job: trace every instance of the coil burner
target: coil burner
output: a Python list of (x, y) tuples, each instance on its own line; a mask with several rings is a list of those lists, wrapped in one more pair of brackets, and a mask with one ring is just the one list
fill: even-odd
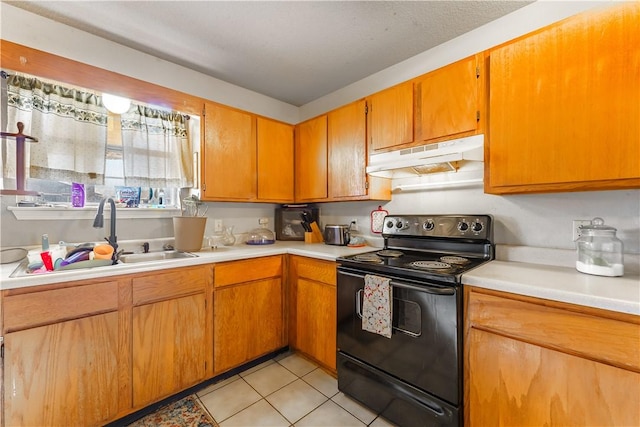
[(463, 265), (467, 264), (471, 261), (470, 260), (466, 258), (458, 256), (442, 256), (441, 258), (440, 256), (440, 261), (450, 264)]
[(384, 262), (383, 261), (379, 256), (374, 253), (363, 253), (365, 254), (361, 254), (353, 256), (353, 260), (361, 262), (370, 263), (381, 264)]
[(452, 265), (448, 263), (435, 261), (415, 261), (409, 264), (412, 267), (421, 269), (432, 270), (447, 270), (452, 269)]
[(382, 257), (386, 257), (395, 258), (403, 256), (403, 252), (395, 250), (392, 250), (387, 249), (379, 251), (375, 254)]

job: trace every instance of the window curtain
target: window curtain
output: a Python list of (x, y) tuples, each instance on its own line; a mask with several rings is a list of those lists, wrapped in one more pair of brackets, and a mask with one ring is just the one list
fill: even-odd
[[(7, 77), (7, 132), (17, 132), (17, 122), (24, 122), (24, 133), (38, 138), (39, 143), (28, 143), (25, 155), (29, 177), (60, 181), (103, 184), (105, 165), (107, 137), (107, 110), (103, 107), (100, 97), (96, 94), (43, 81), (30, 76), (12, 74)], [(3, 178), (15, 178), (15, 151), (6, 145), (3, 149)]]
[(121, 115), (123, 161), (125, 181), (125, 185), (155, 188), (186, 187), (191, 187), (193, 183), (192, 145), (188, 129), (188, 123), (189, 117), (177, 112), (160, 110), (146, 106), (134, 104), (128, 112)]

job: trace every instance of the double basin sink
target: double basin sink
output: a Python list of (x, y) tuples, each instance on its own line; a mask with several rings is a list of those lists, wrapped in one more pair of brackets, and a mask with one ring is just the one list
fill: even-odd
[[(118, 257), (119, 263), (128, 264), (146, 262), (154, 262), (197, 257), (198, 255), (192, 253), (172, 250), (154, 252), (123, 254)], [(92, 260), (88, 261), (81, 261), (68, 265), (66, 269), (49, 271), (43, 274), (48, 274), (65, 271), (71, 269), (78, 269), (108, 266), (107, 260)], [(28, 268), (28, 262), (25, 260), (16, 268), (10, 276), (12, 278), (32, 275)]]
[(192, 253), (173, 250), (168, 251), (141, 253), (128, 254), (120, 255), (119, 261), (126, 264), (129, 263), (134, 263), (154, 261), (168, 260), (197, 257), (198, 256)]

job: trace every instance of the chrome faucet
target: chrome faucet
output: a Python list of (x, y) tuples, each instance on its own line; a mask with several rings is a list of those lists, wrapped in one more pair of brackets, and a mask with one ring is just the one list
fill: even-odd
[(110, 233), (109, 237), (104, 239), (112, 246), (114, 250), (114, 254), (112, 259), (115, 260), (117, 255), (117, 248), (118, 248), (116, 232), (116, 208), (114, 200), (111, 198), (106, 199), (102, 199), (99, 205), (98, 209), (93, 225), (94, 228), (104, 228), (104, 214), (103, 216), (104, 205), (106, 201), (109, 202), (111, 211), (110, 220)]

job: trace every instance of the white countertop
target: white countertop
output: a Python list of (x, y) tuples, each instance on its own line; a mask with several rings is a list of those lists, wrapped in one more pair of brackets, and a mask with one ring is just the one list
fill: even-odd
[(289, 254), (304, 256), (325, 260), (334, 261), (337, 257), (371, 251), (376, 248), (369, 246), (353, 248), (344, 246), (327, 245), (323, 243), (309, 244), (302, 242), (288, 242), (278, 241), (271, 245), (248, 245), (242, 244), (220, 247), (215, 250), (204, 250), (196, 253), (198, 257), (124, 264), (101, 267), (51, 272), (53, 273), (34, 274), (13, 278), (9, 277), (20, 263), (4, 264), (0, 265), (0, 290), (19, 288), (48, 284), (52, 284), (78, 280), (93, 279), (118, 275), (153, 271), (163, 269), (189, 266), (252, 258), (274, 255)]
[[(606, 277), (583, 274), (571, 267), (554, 265), (545, 262), (537, 263), (521, 262), (519, 254), (520, 248), (507, 248), (498, 252), (499, 260), (495, 260), (480, 266), (463, 275), (463, 284), (540, 298), (570, 303), (619, 312), (640, 315), (640, 275), (636, 272), (625, 273), (624, 277)], [(342, 246), (277, 241), (274, 245), (255, 246), (240, 244), (211, 251), (205, 250), (197, 253), (197, 257), (139, 263), (123, 264), (89, 269), (64, 271), (47, 274), (37, 274), (13, 278), (9, 277), (19, 263), (0, 265), (0, 289), (10, 289), (119, 275), (155, 271), (161, 269), (189, 266), (284, 254), (291, 254), (332, 261), (338, 257), (376, 250), (371, 246), (353, 248)], [(531, 250), (525, 249), (527, 255), (531, 255)]]
[(495, 260), (478, 267), (463, 275), (463, 283), (468, 285), (556, 301), (570, 303), (619, 312), (640, 315), (640, 276), (636, 273), (626, 274), (621, 277), (607, 277), (591, 275), (578, 272), (575, 268), (522, 262)]

